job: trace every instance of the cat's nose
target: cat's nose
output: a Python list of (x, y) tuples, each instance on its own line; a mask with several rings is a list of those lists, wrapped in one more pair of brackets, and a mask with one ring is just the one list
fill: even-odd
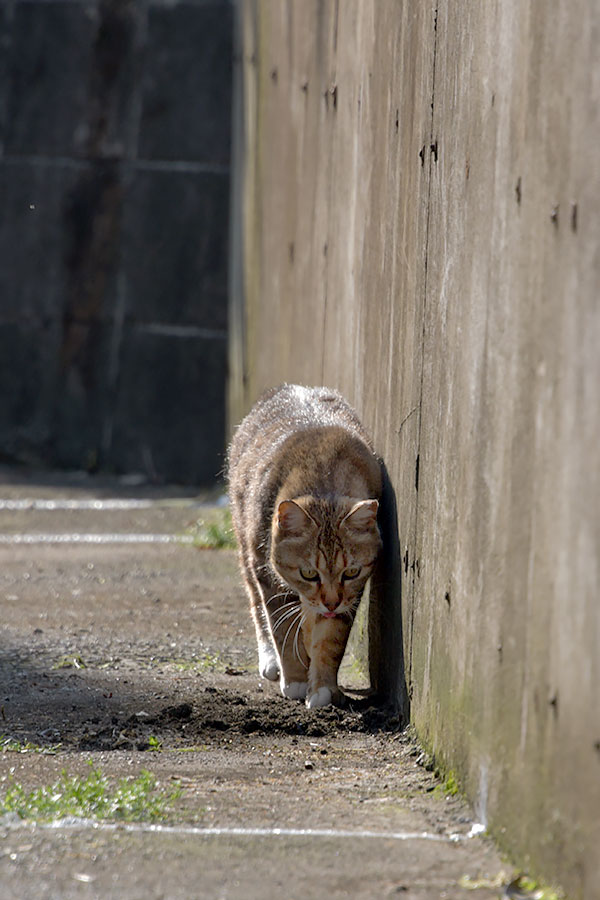
[(335, 610), (340, 604), (342, 598), (336, 597), (325, 597), (322, 601), (327, 610), (331, 612)]

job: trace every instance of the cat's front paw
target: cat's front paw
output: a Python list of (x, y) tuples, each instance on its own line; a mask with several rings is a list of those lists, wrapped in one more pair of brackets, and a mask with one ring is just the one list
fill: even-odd
[(281, 691), (283, 696), (290, 699), (303, 699), (306, 697), (308, 684), (305, 682), (290, 682), (281, 684)]
[(327, 687), (319, 687), (316, 691), (306, 698), (306, 706), (310, 709), (323, 707), (333, 703), (333, 694), (331, 689)]
[(259, 651), (259, 671), (262, 677), (268, 680), (273, 681), (278, 680), (280, 673), (278, 660), (276, 655), (270, 648), (265, 651)]

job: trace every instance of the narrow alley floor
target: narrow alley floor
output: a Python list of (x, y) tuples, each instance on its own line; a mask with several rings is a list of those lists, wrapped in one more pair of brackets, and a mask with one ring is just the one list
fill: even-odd
[[(282, 699), (276, 686), (258, 679), (253, 631), (233, 549), (198, 549), (191, 540), (196, 520), (217, 521), (222, 513), (213, 496), (89, 479), (20, 478), (4, 470), (0, 500), (0, 811), (0, 896), (8, 898), (136, 898), (173, 900), (199, 898), (424, 898), (496, 898), (502, 894), (495, 886), (511, 869), (485, 837), (473, 835), (472, 813), (458, 796), (450, 796), (427, 769), (418, 747), (393, 717), (357, 696), (348, 709), (307, 710), (299, 702)], [(31, 809), (26, 818), (6, 808), (8, 792), (20, 784), (23, 795), (78, 777), (83, 784), (93, 770), (113, 785), (149, 771), (156, 789), (169, 803), (152, 819), (150, 805), (125, 821), (60, 813), (49, 819)], [(53, 792), (60, 810), (60, 787)]]

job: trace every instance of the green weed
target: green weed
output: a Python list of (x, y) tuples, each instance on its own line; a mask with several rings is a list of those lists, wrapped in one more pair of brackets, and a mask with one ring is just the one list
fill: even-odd
[(506, 884), (509, 876), (504, 871), (500, 871), (496, 876), (492, 877), (471, 878), (469, 875), (463, 875), (459, 880), (460, 887), (469, 890), (493, 890), (503, 888)]
[(0, 735), (0, 752), (29, 753), (54, 754), (60, 749), (61, 745), (60, 743), (48, 746), (42, 746), (30, 741), (21, 741), (6, 735)]
[(459, 785), (456, 776), (454, 772), (450, 771), (447, 776), (444, 785), (444, 789), (445, 793), (449, 796), (456, 796), (459, 792)]
[(86, 664), (79, 653), (62, 656), (54, 665), (52, 669), (74, 668), (79, 669), (86, 668)]
[(218, 517), (211, 521), (198, 520), (188, 533), (193, 537), (193, 546), (199, 549), (235, 549), (236, 543), (232, 525), (230, 509), (218, 510)]
[(172, 666), (181, 672), (193, 672), (197, 673), (210, 671), (213, 672), (224, 672), (227, 668), (226, 662), (217, 654), (206, 652), (200, 656), (190, 659), (178, 658), (164, 659), (160, 661), (160, 665), (168, 665)]
[(564, 894), (548, 886), (544, 886), (526, 874), (520, 874), (508, 885), (505, 892), (507, 897), (519, 898), (519, 900), (564, 900)]
[(122, 778), (114, 785), (90, 762), (91, 771), (87, 777), (69, 776), (64, 769), (60, 779), (50, 786), (41, 787), (28, 792), (18, 783), (12, 782), (4, 795), (0, 799), (0, 814), (14, 813), (23, 819), (46, 821), (71, 816), (94, 819), (129, 821), (156, 820), (165, 818), (171, 804), (180, 794), (179, 785), (169, 792), (160, 789), (154, 776), (144, 769), (136, 779)]
[(172, 752), (180, 753), (197, 752), (203, 752), (208, 751), (209, 747), (205, 744), (206, 745), (195, 745), (183, 747), (176, 747), (172, 748)]
[(512, 898), (516, 900), (564, 900), (564, 894), (549, 887), (542, 887), (535, 880), (524, 874), (520, 874), (511, 880), (511, 876), (502, 870), (494, 877), (472, 878), (468, 875), (463, 875), (458, 882), (460, 886), (469, 890), (477, 890), (504, 889), (503, 897)]
[[(442, 783), (437, 784), (433, 790), (433, 795), (437, 797), (453, 797), (459, 794), (460, 788), (454, 772), (450, 771), (447, 775)], [(443, 777), (443, 773), (439, 769), (435, 769), (434, 774), (436, 778), (440, 779)]]

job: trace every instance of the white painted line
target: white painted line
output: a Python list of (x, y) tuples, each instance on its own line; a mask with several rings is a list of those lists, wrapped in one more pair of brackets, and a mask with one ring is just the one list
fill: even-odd
[[(37, 510), (47, 511), (62, 510), (132, 510), (153, 508), (205, 506), (209, 504), (189, 498), (152, 500), (128, 498), (124, 499), (113, 498), (103, 499), (39, 499), (35, 498), (5, 499), (0, 499), (0, 510), (18, 511)], [(218, 500), (214, 505), (220, 505)]]
[(66, 544), (70, 543), (79, 544), (148, 544), (157, 543), (162, 544), (177, 543), (190, 544), (194, 542), (194, 536), (187, 534), (178, 535), (172, 534), (156, 534), (104, 533), (100, 534), (88, 533), (66, 533), (62, 534), (36, 533), (18, 533), (16, 534), (0, 534), (0, 544), (9, 545), (19, 544), (23, 545), (42, 544)]
[(49, 823), (33, 823), (8, 816), (0, 820), (0, 828), (18, 828), (31, 827), (55, 830), (93, 829), (99, 831), (122, 831), (136, 833), (185, 835), (203, 837), (280, 837), (330, 839), (364, 839), (406, 841), (426, 841), (440, 843), (455, 843), (470, 839), (475, 835), (454, 833), (447, 835), (437, 834), (425, 831), (417, 832), (392, 832), (361, 830), (323, 829), (310, 829), (278, 827), (247, 827), (225, 826), (204, 827), (189, 825), (164, 825), (145, 823), (119, 823), (101, 822), (73, 817), (56, 820)]
[(169, 826), (149, 825), (146, 830), (156, 831), (160, 833), (188, 833), (203, 836), (279, 837), (316, 838), (328, 838), (341, 839), (354, 838), (383, 840), (388, 839), (407, 841), (412, 840), (426, 840), (438, 842), (447, 842), (449, 838), (427, 832), (381, 832), (357, 830), (281, 828), (275, 827), (266, 828), (228, 827)]
[(154, 501), (138, 499), (108, 499), (104, 500), (98, 499), (43, 499), (26, 498), (22, 499), (0, 499), (0, 510), (22, 511), (27, 510), (126, 510), (150, 508), (154, 505)]

